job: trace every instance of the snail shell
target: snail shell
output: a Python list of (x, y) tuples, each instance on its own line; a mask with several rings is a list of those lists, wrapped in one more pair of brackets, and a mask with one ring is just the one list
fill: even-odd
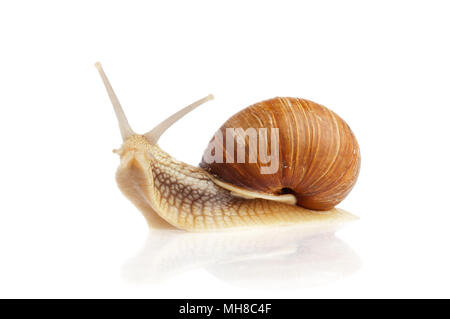
[[(247, 190), (269, 194), (293, 194), (296, 198), (297, 205), (310, 209), (319, 210), (327, 210), (332, 208), (343, 200), (353, 187), (357, 179), (360, 167), (360, 153), (358, 144), (354, 135), (348, 125), (336, 114), (322, 105), (304, 99), (284, 97), (276, 97), (250, 106), (234, 115), (223, 124), (219, 130), (223, 138), (223, 142), (216, 151), (223, 151), (223, 159), (233, 158), (233, 162), (213, 163), (202, 161), (199, 165), (221, 182), (221, 186), (231, 188), (236, 193)], [(266, 166), (259, 157), (254, 164), (249, 159), (250, 149), (249, 136), (239, 136), (245, 144), (245, 163), (238, 163), (235, 154), (227, 154), (227, 138), (231, 137), (225, 133), (227, 128), (241, 128), (245, 131), (249, 128), (279, 128), (279, 166), (274, 174), (261, 174), (260, 170), (262, 166)], [(271, 144), (266, 149), (271, 150)], [(272, 140), (266, 139), (269, 144)]]

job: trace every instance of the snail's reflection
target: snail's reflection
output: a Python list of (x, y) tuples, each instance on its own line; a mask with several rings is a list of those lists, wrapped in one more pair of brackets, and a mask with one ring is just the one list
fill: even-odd
[(323, 284), (340, 279), (356, 271), (360, 266), (360, 260), (357, 254), (343, 241), (335, 236), (335, 229), (322, 229), (306, 228), (299, 226), (291, 226), (249, 231), (241, 231), (210, 233), (190, 233), (174, 230), (152, 230), (144, 246), (137, 256), (128, 261), (123, 268), (123, 275), (128, 281), (152, 283), (162, 282), (173, 276), (191, 269), (202, 267), (212, 274), (221, 279), (239, 286), (263, 288), (296, 288)]

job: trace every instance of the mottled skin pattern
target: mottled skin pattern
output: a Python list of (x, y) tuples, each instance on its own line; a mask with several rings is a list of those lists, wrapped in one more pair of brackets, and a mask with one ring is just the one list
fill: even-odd
[(179, 162), (163, 151), (156, 145), (151, 145), (144, 136), (134, 135), (125, 141), (118, 153), (121, 157), (121, 164), (117, 172), (116, 179), (121, 190), (143, 213), (151, 226), (162, 227), (171, 225), (177, 228), (193, 231), (206, 231), (236, 227), (248, 227), (270, 225), (283, 225), (301, 222), (315, 225), (319, 222), (333, 222), (354, 219), (353, 215), (339, 209), (319, 212), (264, 199), (245, 199), (234, 195), (214, 183), (203, 169)]

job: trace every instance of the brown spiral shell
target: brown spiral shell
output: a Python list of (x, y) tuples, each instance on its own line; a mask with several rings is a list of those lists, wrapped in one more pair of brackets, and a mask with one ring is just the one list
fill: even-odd
[[(327, 210), (332, 208), (343, 200), (351, 190), (357, 179), (360, 167), (360, 153), (358, 144), (354, 135), (348, 125), (336, 114), (322, 105), (304, 99), (285, 97), (276, 97), (250, 106), (234, 115), (223, 124), (219, 129), (224, 137), (222, 149), (216, 151), (223, 151), (223, 158), (233, 156), (235, 162), (211, 163), (204, 161), (206, 150), (200, 166), (221, 181), (250, 190), (270, 194), (294, 194), (297, 199), (297, 205), (310, 209), (319, 210)], [(261, 163), (260, 159), (255, 163), (249, 163), (248, 157), (249, 151), (248, 137), (245, 138), (245, 163), (237, 163), (235, 154), (226, 154), (226, 128), (257, 128), (275, 128), (279, 128), (279, 167), (277, 172), (273, 174), (261, 174), (260, 167), (269, 165)], [(270, 152), (270, 132), (267, 144)]]

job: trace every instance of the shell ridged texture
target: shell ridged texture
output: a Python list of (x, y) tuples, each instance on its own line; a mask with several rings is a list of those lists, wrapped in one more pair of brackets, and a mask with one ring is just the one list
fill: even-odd
[[(235, 162), (208, 163), (203, 160), (199, 165), (208, 172), (223, 181), (250, 190), (273, 194), (292, 193), (297, 197), (297, 205), (310, 209), (319, 210), (331, 209), (346, 197), (356, 182), (360, 166), (360, 151), (356, 139), (348, 125), (336, 114), (324, 106), (304, 99), (294, 98), (282, 98), (278, 97), (255, 104), (234, 115), (221, 126), (220, 130), (224, 138), (222, 148), (223, 154), (223, 159), (232, 156)], [(260, 159), (255, 163), (249, 163), (249, 138), (245, 135), (245, 163), (237, 163), (236, 154), (227, 154), (226, 146), (226, 128), (241, 128), (245, 130), (249, 128), (269, 128), (279, 128), (279, 166), (277, 172), (273, 174), (261, 174), (260, 167), (270, 165), (261, 163)], [(267, 148), (270, 152), (272, 142), (269, 135)]]

